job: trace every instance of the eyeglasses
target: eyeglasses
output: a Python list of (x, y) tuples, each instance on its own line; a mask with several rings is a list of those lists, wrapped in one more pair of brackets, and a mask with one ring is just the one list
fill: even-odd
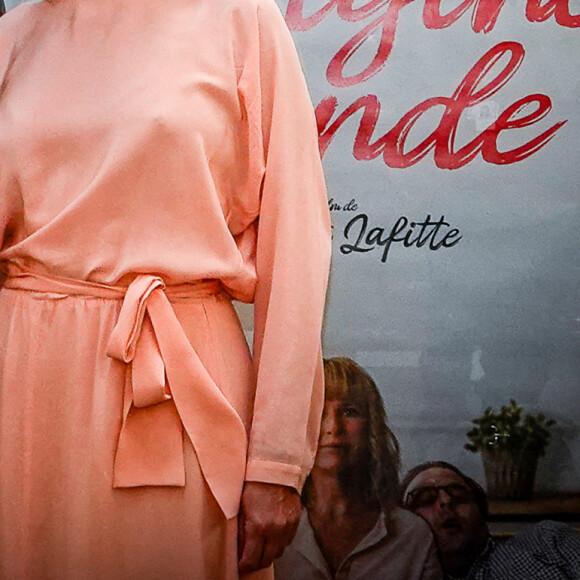
[(444, 490), (455, 504), (462, 504), (474, 502), (474, 493), (467, 487), (460, 484), (450, 484), (441, 486), (427, 486), (419, 487), (409, 492), (405, 500), (405, 506), (413, 510), (428, 507), (434, 504), (438, 499), (440, 490)]

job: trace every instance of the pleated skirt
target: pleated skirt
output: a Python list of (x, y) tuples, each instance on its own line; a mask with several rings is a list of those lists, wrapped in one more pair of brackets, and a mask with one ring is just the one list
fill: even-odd
[[(120, 300), (42, 293), (4, 288), (0, 292), (0, 579), (117, 580), (189, 579), (210, 580), (237, 579), (237, 518), (225, 519), (202, 476), (193, 447), (185, 435), (186, 487), (146, 487), (116, 490), (112, 486), (114, 457), (122, 420), (126, 365), (106, 356), (106, 347), (120, 309)], [(174, 309), (188, 337), (211, 375), (247, 424), (252, 414), (253, 386), (252, 365), (245, 339), (231, 301), (211, 297), (174, 303)], [(259, 580), (273, 578), (270, 568), (245, 577)]]

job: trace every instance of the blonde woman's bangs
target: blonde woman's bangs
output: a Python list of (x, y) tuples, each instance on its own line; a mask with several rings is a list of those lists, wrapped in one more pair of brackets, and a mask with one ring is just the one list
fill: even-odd
[(352, 360), (345, 357), (335, 358), (324, 360), (325, 382), (325, 398), (332, 400), (345, 400), (361, 402), (367, 402), (372, 380), (364, 370)]

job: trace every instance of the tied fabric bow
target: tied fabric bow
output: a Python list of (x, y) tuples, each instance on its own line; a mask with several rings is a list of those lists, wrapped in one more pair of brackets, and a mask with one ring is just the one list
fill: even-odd
[(113, 486), (117, 488), (144, 486), (185, 486), (182, 425), (192, 442), (204, 477), (227, 519), (237, 514), (245, 472), (247, 440), (245, 428), (239, 416), (208, 373), (186, 336), (166, 294), (163, 279), (150, 275), (140, 275), (131, 283), (126, 292), (116, 326), (111, 334), (107, 354), (128, 364), (125, 392), (123, 422), (115, 458)]

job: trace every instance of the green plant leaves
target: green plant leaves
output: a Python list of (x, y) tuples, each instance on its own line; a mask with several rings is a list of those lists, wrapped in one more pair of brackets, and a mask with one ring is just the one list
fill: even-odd
[(551, 435), (550, 429), (556, 422), (552, 419), (548, 419), (541, 413), (534, 415), (528, 413), (524, 414), (522, 407), (517, 404), (515, 400), (511, 399), (508, 405), (502, 406), (500, 411), (496, 412), (490, 406), (485, 410), (482, 416), (473, 420), (474, 426), (467, 433), (468, 442), (464, 448), (471, 452), (478, 452), (485, 451), (489, 453), (508, 452), (515, 461), (523, 461), (532, 456), (538, 457), (545, 454), (545, 450)]

